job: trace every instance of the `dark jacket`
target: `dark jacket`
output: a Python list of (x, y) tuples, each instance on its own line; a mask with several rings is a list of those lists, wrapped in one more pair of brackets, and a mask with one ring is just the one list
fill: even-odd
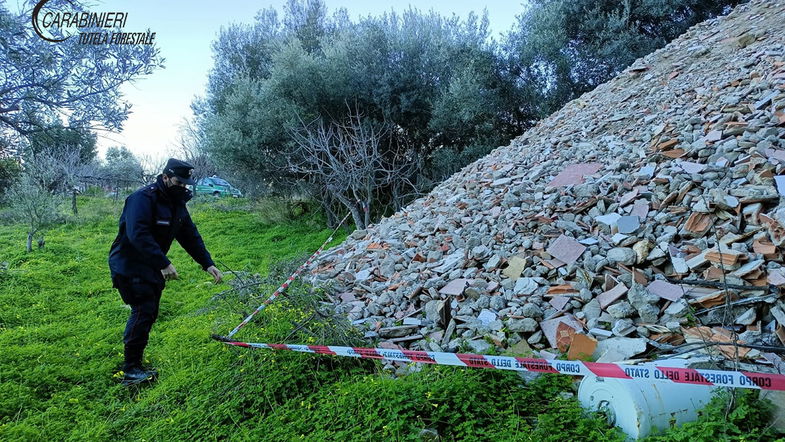
[(155, 183), (144, 187), (131, 194), (126, 200), (119, 222), (119, 232), (111, 247), (109, 255), (109, 266), (113, 279), (119, 275), (129, 278), (137, 278), (163, 287), (164, 281), (161, 271), (171, 263), (166, 256), (174, 239), (185, 249), (187, 253), (205, 269), (214, 264), (196, 227), (189, 216), (185, 203), (190, 199), (190, 195), (183, 201), (172, 201), (165, 192), (166, 187), (160, 174)]

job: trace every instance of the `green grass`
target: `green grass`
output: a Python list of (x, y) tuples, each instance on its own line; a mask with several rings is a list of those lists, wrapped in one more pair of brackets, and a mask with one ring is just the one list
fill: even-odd
[[(0, 263), (0, 298), (0, 440), (180, 440), (184, 439), (279, 440), (417, 440), (422, 429), (432, 429), (447, 439), (511, 440), (621, 440), (620, 434), (595, 417), (585, 415), (573, 399), (562, 399), (560, 393), (572, 390), (572, 378), (550, 375), (524, 387), (516, 374), (445, 367), (429, 367), (403, 378), (392, 379), (373, 361), (231, 348), (210, 339), (210, 333), (226, 333), (264, 298), (240, 300), (232, 291), (217, 300), (214, 295), (228, 289), (226, 283), (218, 286), (175, 244), (169, 254), (182, 279), (169, 283), (163, 294), (160, 317), (153, 330), (146, 357), (162, 374), (154, 385), (127, 389), (115, 382), (122, 358), (122, 331), (129, 311), (110, 284), (106, 260), (122, 202), (86, 197), (79, 200), (81, 214), (47, 232), (45, 249), (24, 253), (25, 231), (21, 225), (0, 225)], [(287, 271), (278, 264), (299, 262), (315, 250), (330, 233), (318, 215), (306, 212), (293, 220), (268, 223), (274, 205), (240, 201), (206, 199), (190, 205), (193, 217), (208, 247), (221, 268), (283, 278)], [(291, 297), (282, 297), (238, 336), (264, 342), (319, 342), (304, 332), (290, 336), (294, 323), (306, 319), (314, 296), (305, 287), (296, 286)], [(714, 434), (704, 426), (689, 430), (693, 434)], [(320, 330), (330, 337), (333, 325), (325, 321)], [(275, 286), (265, 285), (259, 296), (266, 297)], [(265, 214), (253, 210), (264, 206)]]

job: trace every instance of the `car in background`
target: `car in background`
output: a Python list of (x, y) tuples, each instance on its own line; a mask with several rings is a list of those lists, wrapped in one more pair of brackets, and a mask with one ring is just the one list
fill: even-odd
[(242, 192), (223, 179), (216, 176), (212, 176), (199, 179), (194, 187), (194, 195), (211, 195), (217, 197), (229, 196), (237, 198), (242, 197)]

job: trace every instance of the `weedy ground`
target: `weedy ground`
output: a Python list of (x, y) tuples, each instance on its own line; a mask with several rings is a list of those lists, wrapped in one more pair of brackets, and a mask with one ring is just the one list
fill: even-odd
[[(229, 280), (255, 277), (263, 282), (253, 291), (232, 290), (228, 284), (215, 285), (175, 243), (170, 255), (182, 278), (167, 285), (145, 358), (162, 373), (155, 384), (126, 388), (117, 383), (122, 357), (122, 330), (129, 311), (110, 285), (106, 254), (116, 233), (122, 202), (98, 197), (80, 197), (78, 216), (69, 215), (47, 232), (45, 249), (25, 253), (25, 228), (0, 212), (0, 281), (0, 440), (295, 440), (417, 440), (434, 438), (484, 440), (623, 440), (623, 436), (600, 417), (585, 414), (569, 394), (574, 388), (573, 378), (547, 375), (525, 386), (515, 373), (428, 366), (405, 377), (393, 378), (374, 361), (230, 348), (209, 338), (211, 333), (225, 334), (268, 295), (285, 276), (319, 246), (330, 233), (315, 211), (290, 210), (284, 202), (202, 199), (191, 203), (191, 212), (209, 248)], [(300, 285), (265, 311), (237, 337), (260, 342), (340, 344), (329, 339), (353, 340), (324, 309), (319, 292)], [(718, 398), (698, 422), (665, 432), (658, 440), (770, 440), (773, 436), (765, 423), (769, 408), (750, 393), (739, 391), (732, 410), (726, 410), (727, 398)], [(341, 231), (332, 244), (340, 242), (347, 233)]]

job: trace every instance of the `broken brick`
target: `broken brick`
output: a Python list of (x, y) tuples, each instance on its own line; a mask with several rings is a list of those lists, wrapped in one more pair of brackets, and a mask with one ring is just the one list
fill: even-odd
[(548, 186), (553, 187), (557, 187), (580, 184), (584, 182), (584, 177), (595, 173), (603, 167), (603, 164), (599, 163), (581, 163), (579, 164), (569, 165), (550, 182)]
[(546, 251), (555, 258), (568, 265), (574, 263), (583, 253), (586, 249), (586, 247), (575, 240), (562, 234), (557, 240), (556, 239)]

